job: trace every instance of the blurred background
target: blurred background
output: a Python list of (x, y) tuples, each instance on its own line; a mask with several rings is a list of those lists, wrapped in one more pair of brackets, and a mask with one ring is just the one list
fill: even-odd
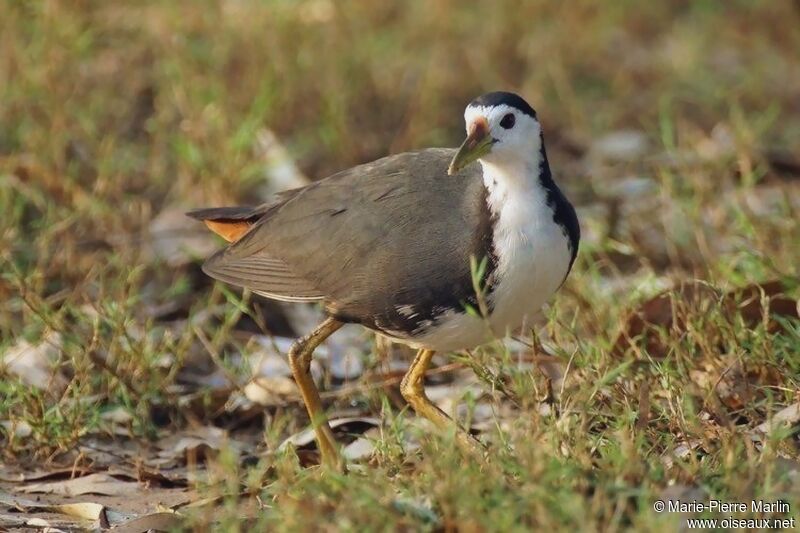
[[(655, 380), (644, 396), (626, 389), (575, 397), (589, 404), (620, 395), (615, 405), (632, 409), (626, 398), (667, 397), (669, 391), (691, 391), (701, 405), (719, 387), (731, 353), (748, 354), (755, 345), (764, 371), (737, 373), (745, 387), (720, 408), (740, 424), (755, 426), (778, 404), (792, 405), (800, 374), (798, 329), (777, 332), (759, 305), (733, 321), (725, 304), (727, 297), (796, 294), (800, 244), (800, 9), (798, 1), (729, 1), (599, 2), (410, 0), (405, 2), (216, 0), (116, 2), (6, 1), (0, 9), (0, 353), (3, 358), (0, 409), (7, 461), (71, 454), (88, 433), (151, 439), (193, 421), (223, 427), (242, 413), (229, 401), (255, 374), (273, 380), (262, 397), (240, 396), (261, 406), (247, 411), (259, 430), (243, 440), (271, 449), (306, 423), (298, 403), (284, 401), (296, 392), (280, 361), (289, 338), (308, 329), (317, 315), (313, 308), (278, 306), (214, 284), (200, 272), (201, 260), (222, 245), (182, 213), (194, 207), (260, 203), (270, 194), (391, 153), (432, 146), (456, 146), (463, 140), (463, 109), (476, 95), (495, 90), (517, 91), (537, 109), (555, 176), (578, 209), (584, 236), (576, 268), (548, 314), (554, 318), (543, 331), (548, 354), (563, 362), (573, 357), (575, 387), (596, 382), (623, 360), (688, 353), (672, 381), (637, 373), (631, 380)], [(374, 386), (353, 400), (351, 385), (387, 381), (385, 394), (402, 409), (395, 387), (406, 356), (389, 357), (357, 330), (316, 369), (334, 404), (373, 414), (386, 407)], [(692, 342), (680, 332), (631, 351), (619, 332), (642, 330), (624, 319), (646, 300), (645, 318), (672, 327), (654, 295), (696, 280), (713, 295), (690, 318), (700, 320)], [(664, 451), (687, 439), (691, 430), (664, 420), (640, 445)], [(796, 318), (796, 298), (784, 297), (781, 317)], [(274, 368), (248, 362), (254, 353), (274, 363)], [(535, 375), (533, 385), (564, 376), (557, 375)], [(336, 396), (337, 387), (349, 387), (346, 399)]]

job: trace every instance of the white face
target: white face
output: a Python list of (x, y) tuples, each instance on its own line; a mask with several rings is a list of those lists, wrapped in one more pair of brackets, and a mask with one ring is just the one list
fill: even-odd
[(475, 121), (486, 120), (489, 130), (489, 135), (495, 140), (489, 153), (482, 157), (481, 161), (499, 165), (506, 163), (514, 163), (538, 160), (541, 143), (541, 130), (540, 123), (533, 117), (505, 104), (494, 106), (468, 106), (465, 111), (465, 118), (467, 133), (471, 130)]

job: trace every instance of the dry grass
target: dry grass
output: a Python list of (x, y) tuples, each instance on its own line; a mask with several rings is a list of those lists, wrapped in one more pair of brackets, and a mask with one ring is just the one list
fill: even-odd
[[(307, 421), (296, 401), (271, 407), (246, 428), (252, 442), (248, 462), (229, 450), (209, 460), (202, 495), (223, 495), (222, 504), (187, 513), (186, 527), (216, 526), (237, 531), (257, 521), (277, 529), (456, 529), (469, 531), (526, 529), (653, 530), (676, 526), (680, 516), (652, 512), (652, 502), (663, 495), (742, 501), (783, 498), (798, 516), (800, 461), (797, 421), (755, 441), (754, 429), (785, 407), (800, 402), (800, 324), (786, 307), (768, 317), (766, 295), (733, 289), (781, 279), (786, 298), (798, 298), (800, 163), (800, 11), (796, 2), (616, 2), (485, 2), (468, 8), (456, 1), (370, 2), (52, 2), (9, 2), (0, 20), (0, 352), (58, 334), (57, 369), (44, 391), (21, 383), (7, 371), (0, 385), (0, 420), (31, 427), (24, 437), (2, 429), (2, 462), (19, 468), (95, 460), (74, 452), (85, 439), (106, 432), (104, 413), (120, 408), (130, 416), (127, 441), (145, 444), (188, 427), (220, 422), (208, 395), (188, 409), (178, 376), (201, 361), (244, 379), (236, 355), (253, 349), (242, 323), (278, 322), (238, 304), (239, 294), (212, 284), (199, 273), (200, 256), (173, 266), (153, 251), (152, 218), (166, 210), (254, 201), (267, 171), (257, 135), (267, 127), (282, 140), (303, 172), (314, 178), (393, 151), (461, 142), (463, 105), (481, 92), (502, 88), (520, 91), (539, 110), (556, 176), (579, 205), (585, 237), (574, 272), (552, 306), (542, 339), (562, 359), (563, 387), (555, 386), (538, 367), (522, 367), (498, 345), (479, 350), (467, 362), (483, 371), (483, 384), (495, 384), (495, 423), (484, 430), (503, 475), (490, 477), (453, 451), (447, 435), (422, 434), (422, 455), (402, 452), (416, 428), (391, 387), (368, 386), (386, 362), (371, 352), (363, 378), (344, 396), (328, 379), (332, 410), (352, 409), (384, 418), (374, 454), (364, 467), (345, 477), (302, 467), (293, 453), (266, 454)], [(679, 290), (662, 311), (673, 318), (624, 349), (613, 349), (624, 318), (661, 288), (696, 279), (711, 288), (694, 299)], [(638, 133), (634, 157), (613, 157), (598, 139), (627, 129)], [(257, 501), (262, 509), (244, 520)]]

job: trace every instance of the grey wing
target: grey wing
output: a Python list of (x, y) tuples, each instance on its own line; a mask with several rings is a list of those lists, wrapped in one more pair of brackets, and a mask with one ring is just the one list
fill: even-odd
[[(309, 301), (322, 300), (325, 295), (306, 280), (298, 277), (283, 260), (264, 254), (256, 254), (241, 257), (231, 260), (230, 248), (219, 251), (203, 264), (203, 271), (218, 280), (247, 288), (266, 297), (283, 301)], [(302, 190), (295, 189), (276, 194), (271, 201), (260, 206), (252, 208), (235, 207), (202, 209), (192, 211), (187, 215), (200, 220), (215, 220), (222, 219), (229, 220), (248, 219), (267, 220), (284, 203)]]
[(207, 260), (203, 266), (204, 272), (218, 280), (247, 288), (265, 297), (287, 302), (314, 301), (323, 300), (325, 295), (311, 283), (300, 277), (282, 260), (263, 253), (255, 254), (233, 260), (226, 259), (225, 254), (226, 250), (222, 250)]
[(408, 330), (437, 314), (436, 306), (458, 306), (473, 293), (469, 261), (470, 255), (486, 255), (485, 244), (475, 235), (486, 204), (478, 166), (474, 164), (455, 176), (448, 176), (446, 170), (455, 150), (430, 149), (389, 157), (339, 173), (299, 190), (261, 220), (239, 241), (207, 262), (204, 269), (212, 276), (275, 298), (295, 300), (324, 299), (329, 312), (344, 320), (360, 322), (377, 329)]

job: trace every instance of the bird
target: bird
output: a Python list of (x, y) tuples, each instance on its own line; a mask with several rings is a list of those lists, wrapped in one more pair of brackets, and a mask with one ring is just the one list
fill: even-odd
[[(417, 351), (400, 385), (402, 395), (415, 412), (443, 430), (456, 423), (426, 397), (423, 378), (435, 353), (470, 349), (507, 335), (536, 313), (564, 283), (576, 259), (581, 232), (575, 209), (554, 181), (546, 154), (542, 128), (534, 109), (518, 94), (499, 91), (478, 96), (465, 107), (464, 118), (467, 136), (459, 148), (431, 148), (392, 155), (333, 174), (312, 184), (278, 193), (258, 206), (206, 208), (187, 212), (230, 243), (205, 261), (203, 271), (211, 277), (281, 302), (321, 302), (326, 317), (314, 330), (294, 342), (288, 352), (289, 363), (314, 428), (322, 463), (340, 469), (344, 467), (337, 443), (326, 419), (318, 390), (308, 371), (315, 348), (345, 324), (354, 322)], [(456, 444), (474, 452), (480, 446), (462, 429), (456, 428)]]

